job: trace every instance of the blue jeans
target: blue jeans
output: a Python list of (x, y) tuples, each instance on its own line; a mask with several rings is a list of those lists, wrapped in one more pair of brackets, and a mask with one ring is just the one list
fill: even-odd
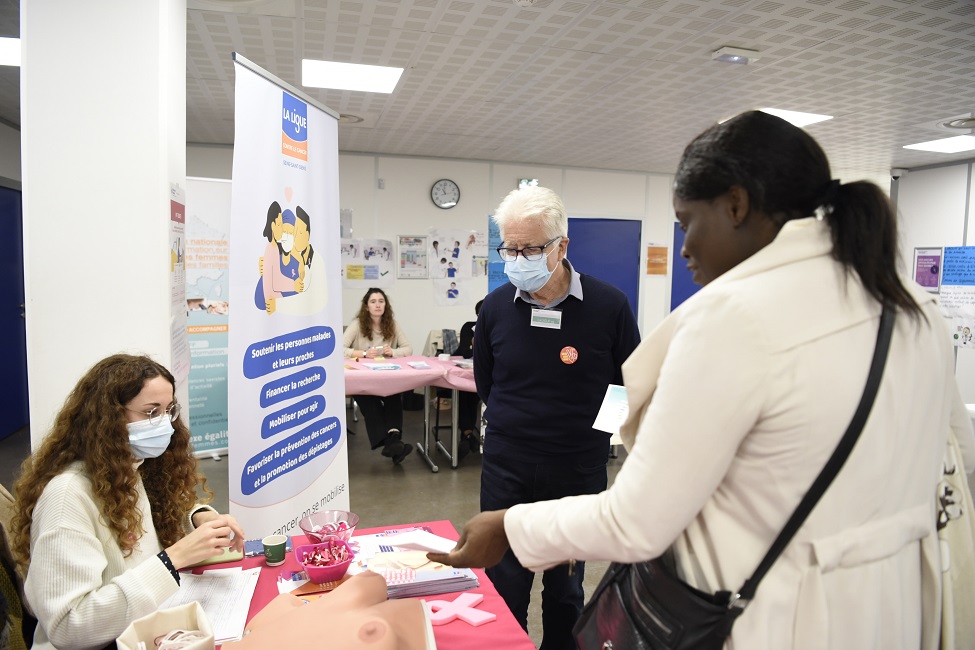
[[(482, 511), (498, 510), (519, 504), (601, 492), (607, 488), (606, 458), (588, 465), (525, 462), (486, 454), (482, 459), (481, 491), (480, 498)], [(568, 565), (560, 565), (543, 572), (542, 610), (543, 640), (539, 650), (576, 650), (571, 631), (582, 610), (584, 599), (583, 585), (584, 563), (577, 562), (572, 576), (568, 575)], [(528, 610), (534, 574), (521, 566), (510, 549), (500, 563), (486, 572), (518, 622), (527, 631)]]

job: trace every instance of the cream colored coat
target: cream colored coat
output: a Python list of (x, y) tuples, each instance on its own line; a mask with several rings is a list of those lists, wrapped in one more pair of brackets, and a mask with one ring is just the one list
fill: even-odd
[[(631, 414), (623, 433), (629, 454), (612, 487), (601, 494), (512, 507), (504, 519), (511, 547), (522, 564), (537, 571), (569, 559), (633, 562), (657, 557), (672, 545), (684, 578), (702, 590), (737, 589), (750, 576), (843, 435), (861, 396), (876, 338), (880, 308), (830, 255), (831, 245), (827, 224), (811, 218), (786, 223), (774, 242), (705, 287), (672, 314), (640, 345), (623, 367)], [(936, 648), (940, 613), (934, 498), (949, 426), (965, 441), (967, 468), (975, 467), (973, 432), (955, 384), (950, 340), (932, 296), (909, 283), (928, 320), (918, 323), (899, 313), (886, 369), (872, 414), (849, 460), (800, 531), (760, 584), (755, 599), (737, 621), (727, 647), (741, 650), (830, 649), (886, 650)]]

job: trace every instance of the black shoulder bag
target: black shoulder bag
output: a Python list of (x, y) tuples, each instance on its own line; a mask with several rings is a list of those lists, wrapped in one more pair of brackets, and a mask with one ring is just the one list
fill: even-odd
[(758, 584), (798, 530), (848, 458), (870, 413), (882, 377), (893, 329), (894, 311), (890, 306), (884, 306), (872, 361), (863, 395), (848, 428), (831, 457), (810, 488), (754, 573), (735, 595), (725, 590), (712, 594), (693, 588), (680, 580), (662, 558), (634, 564), (612, 563), (587, 604), (573, 630), (579, 649), (587, 650), (721, 650), (736, 620), (754, 596)]

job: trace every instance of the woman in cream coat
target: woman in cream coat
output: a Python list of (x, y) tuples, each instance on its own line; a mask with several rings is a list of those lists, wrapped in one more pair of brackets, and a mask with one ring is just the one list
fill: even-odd
[(631, 413), (623, 431), (628, 456), (613, 485), (603, 494), (521, 505), (503, 511), (482, 513), (468, 522), (457, 548), (446, 556), (430, 556), (457, 566), (493, 565), (509, 545), (523, 565), (537, 571), (571, 559), (640, 562), (672, 550), (681, 578), (704, 591), (737, 590), (752, 573), (837, 445), (861, 397), (877, 334), (882, 301), (896, 308), (895, 330), (883, 379), (869, 419), (844, 468), (757, 589), (756, 596), (734, 626), (726, 648), (761, 650), (848, 648), (884, 650), (938, 648), (940, 593), (934, 498), (949, 428), (963, 445), (967, 471), (975, 469), (975, 440), (954, 380), (952, 350), (934, 297), (896, 275), (896, 218), (880, 188), (865, 182), (845, 184), (832, 180), (825, 154), (808, 134), (771, 115), (751, 111), (705, 131), (686, 148), (675, 178), (675, 211), (686, 237), (682, 253), (702, 290), (664, 320), (623, 365)]

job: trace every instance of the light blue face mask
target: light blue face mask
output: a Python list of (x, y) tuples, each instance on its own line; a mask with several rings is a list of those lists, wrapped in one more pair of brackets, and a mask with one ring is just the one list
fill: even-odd
[(531, 293), (538, 291), (545, 285), (553, 273), (547, 266), (547, 258), (551, 251), (537, 260), (531, 261), (520, 255), (513, 261), (505, 263), (504, 271), (511, 283), (518, 289)]
[(148, 419), (141, 421), (127, 424), (131, 452), (134, 458), (139, 459), (156, 458), (163, 454), (167, 449), (174, 431), (170, 417), (162, 417), (159, 423), (153, 424)]

